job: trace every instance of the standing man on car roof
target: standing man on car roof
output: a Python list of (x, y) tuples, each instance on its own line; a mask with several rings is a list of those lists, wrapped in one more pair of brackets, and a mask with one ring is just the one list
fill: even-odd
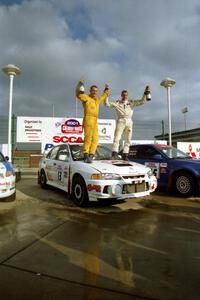
[(98, 125), (97, 120), (98, 122), (99, 107), (100, 103), (105, 102), (109, 94), (109, 88), (107, 84), (106, 83), (104, 91), (100, 97), (97, 97), (98, 89), (99, 88), (95, 85), (90, 86), (90, 91), (89, 95), (85, 94), (84, 83), (83, 81), (79, 81), (79, 82), (76, 87), (76, 97), (82, 102), (84, 110), (83, 126), (84, 130), (84, 142), (83, 146), (84, 160), (87, 163), (91, 163), (94, 155), (95, 154), (98, 143)]
[(113, 159), (118, 159), (119, 143), (121, 138), (123, 133), (124, 133), (124, 142), (123, 153), (122, 158), (126, 160), (128, 156), (130, 144), (131, 143), (132, 131), (133, 123), (132, 118), (135, 105), (136, 106), (143, 105), (145, 102), (145, 100), (149, 101), (151, 99), (149, 86), (146, 86), (145, 89), (144, 93), (141, 99), (133, 100), (129, 100), (128, 97), (128, 91), (124, 89), (121, 93), (121, 99), (114, 102), (109, 102), (107, 97), (105, 104), (107, 107), (111, 107), (115, 109), (117, 113), (117, 121), (114, 135), (114, 139), (112, 149), (112, 155)]

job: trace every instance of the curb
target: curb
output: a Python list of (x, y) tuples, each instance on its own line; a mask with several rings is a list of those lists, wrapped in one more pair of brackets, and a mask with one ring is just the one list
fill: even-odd
[(37, 177), (38, 168), (23, 168), (17, 167), (15, 168), (16, 176), (16, 182), (20, 181), (21, 179), (25, 177), (28, 178)]

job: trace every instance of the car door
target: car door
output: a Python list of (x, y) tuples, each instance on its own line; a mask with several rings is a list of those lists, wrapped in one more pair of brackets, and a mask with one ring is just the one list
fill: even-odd
[(66, 191), (68, 191), (68, 187), (69, 171), (70, 160), (69, 151), (68, 145), (61, 145), (57, 153), (56, 160), (56, 166), (55, 170), (56, 174), (55, 173), (56, 182), (58, 186)]
[(45, 161), (46, 166), (45, 167), (47, 178), (50, 184), (55, 185), (57, 184), (57, 159), (56, 159), (59, 148), (59, 146), (55, 147), (47, 154)]

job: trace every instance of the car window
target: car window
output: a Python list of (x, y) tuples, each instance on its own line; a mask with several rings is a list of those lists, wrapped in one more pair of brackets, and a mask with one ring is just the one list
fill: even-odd
[(70, 148), (73, 160), (83, 160), (84, 156), (82, 150), (82, 145), (74, 144), (75, 145), (70, 145)]
[(142, 159), (153, 159), (153, 157), (155, 154), (159, 154), (159, 152), (155, 149), (152, 147), (144, 146), (142, 147), (133, 147), (129, 153), (130, 156), (135, 158)]
[(139, 147), (130, 147), (129, 154), (130, 157), (133, 158), (137, 158), (138, 148)]
[(69, 159), (69, 151), (67, 147), (62, 147), (58, 150), (57, 155), (57, 160), (64, 161), (68, 161)]
[(46, 154), (46, 158), (49, 159), (51, 155), (51, 153), (53, 149), (53, 148)]
[(0, 152), (0, 162), (4, 162), (5, 161), (4, 157)]
[(176, 148), (172, 147), (163, 147), (159, 150), (162, 152), (168, 157), (172, 159), (178, 159), (176, 158), (182, 159), (180, 158), (185, 159), (192, 159), (192, 157), (191, 156)]
[(57, 153), (59, 148), (57, 147), (53, 148), (47, 155), (47, 158), (52, 160), (56, 159)]
[(140, 150), (138, 154), (139, 154), (141, 158), (148, 159), (152, 159), (154, 155), (159, 154), (159, 152), (152, 147), (143, 147), (145, 148), (140, 147)]

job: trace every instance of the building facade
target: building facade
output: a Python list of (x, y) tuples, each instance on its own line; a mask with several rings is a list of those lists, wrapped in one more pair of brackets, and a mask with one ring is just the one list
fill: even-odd
[[(181, 131), (172, 133), (172, 142), (173, 146), (177, 147), (177, 142), (200, 142), (200, 128), (196, 128), (191, 130)], [(168, 134), (163, 134), (165, 135), (156, 135), (155, 138), (157, 140), (168, 140), (169, 138)]]

